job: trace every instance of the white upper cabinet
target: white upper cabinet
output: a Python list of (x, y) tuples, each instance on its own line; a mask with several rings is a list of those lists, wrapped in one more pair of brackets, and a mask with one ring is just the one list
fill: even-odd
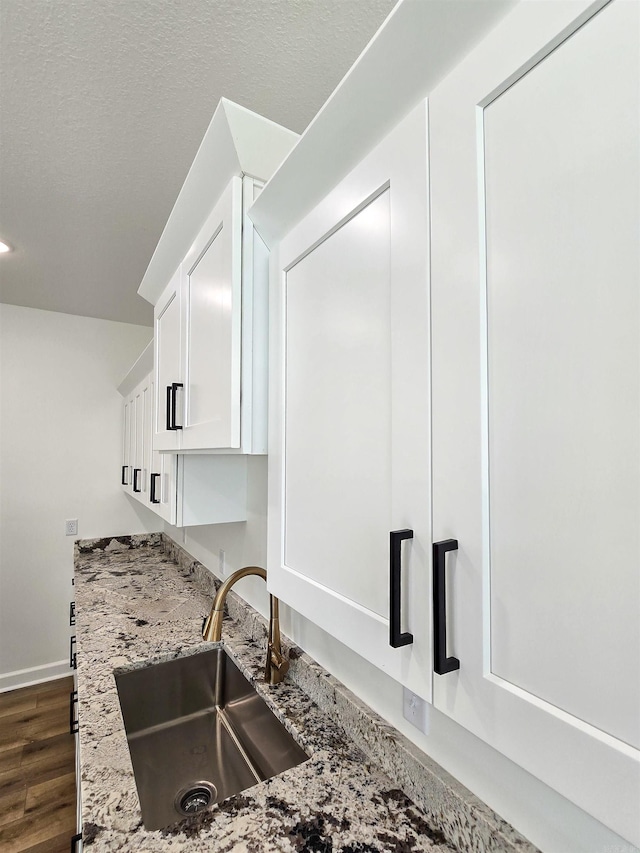
[(523, 4), (431, 94), (430, 107), (432, 231), (433, 519), (435, 540), (456, 539), (459, 548), (447, 556), (448, 653), (460, 660), (459, 670), (435, 677), (434, 705), (635, 844), (640, 844), (640, 524), (640, 320), (638, 235), (640, 231), (640, 7), (634, 2), (615, 0), (609, 3)]
[(151, 342), (145, 349), (118, 388), (123, 397), (123, 451), (120, 481), (124, 491), (143, 503), (147, 503), (149, 499), (151, 459), (151, 422), (153, 390), (151, 373), (153, 353)]
[(272, 291), (272, 409), (274, 429), (270, 449), (269, 583), (272, 592), (421, 696), (431, 697), (431, 643), (428, 564), (430, 544), (428, 243), (428, 194), (426, 168), (427, 112), (423, 102), (281, 241)]
[[(233, 178), (192, 243), (192, 247), (155, 306), (155, 346), (157, 394), (154, 424), (154, 449), (162, 451), (225, 449), (239, 450), (241, 414), (242, 308), (242, 179)], [(250, 290), (251, 282), (245, 280), (246, 289)], [(263, 413), (263, 431), (267, 427)]]
[(294, 144), (297, 135), (224, 99), (217, 109), (175, 205), (138, 292), (155, 305), (155, 392), (153, 449), (182, 452), (263, 453), (267, 452), (268, 282), (268, 254), (246, 213), (263, 185)]
[(464, 5), (466, 13), (451, 27), (451, 3), (400, 3), (381, 31), (335, 91), (250, 210), (250, 216), (271, 252), (270, 320), (268, 581), (271, 592), (424, 699), (432, 698), (430, 390), (428, 111), (424, 95), (513, 4), (510, 0)]
[(633, 844), (640, 846), (640, 498), (640, 127), (640, 5), (634, 0), (559, 0), (553, 3), (400, 3), (262, 193), (249, 214), (271, 250), (271, 347), (268, 566), (270, 591), (422, 697), (437, 709)]
[(212, 455), (183, 455), (152, 450), (152, 435), (154, 376), (152, 368), (152, 345), (150, 343), (120, 385), (119, 390), (123, 396), (124, 454), (121, 478), (125, 492), (153, 511), (168, 523), (178, 527), (243, 521), (247, 520), (247, 457)]

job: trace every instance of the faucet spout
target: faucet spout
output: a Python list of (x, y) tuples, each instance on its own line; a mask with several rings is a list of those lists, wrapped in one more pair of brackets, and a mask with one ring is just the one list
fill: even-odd
[[(252, 575), (260, 577), (266, 582), (267, 574), (265, 569), (255, 566), (249, 566), (240, 569), (233, 573), (219, 588), (216, 595), (209, 615), (205, 623), (203, 631), (203, 637), (205, 641), (217, 642), (221, 640), (223, 619), (225, 602), (229, 591), (237, 581), (244, 577)], [(276, 597), (270, 595), (270, 610), (269, 631), (267, 645), (267, 656), (265, 668), (265, 680), (270, 684), (276, 684), (282, 682), (289, 668), (289, 662), (282, 653), (279, 623), (279, 603)]]

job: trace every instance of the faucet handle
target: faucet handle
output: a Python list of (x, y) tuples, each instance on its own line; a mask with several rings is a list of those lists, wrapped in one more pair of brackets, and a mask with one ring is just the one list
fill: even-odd
[(265, 679), (268, 683), (273, 684), (281, 683), (284, 679), (289, 669), (290, 665), (289, 661), (280, 651), (276, 649), (270, 640), (267, 645), (267, 656), (265, 670)]

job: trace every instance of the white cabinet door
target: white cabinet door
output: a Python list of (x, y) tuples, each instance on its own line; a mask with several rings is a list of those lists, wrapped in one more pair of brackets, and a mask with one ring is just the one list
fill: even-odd
[(152, 465), (150, 479), (150, 489), (149, 500), (150, 508), (171, 525), (176, 525), (176, 507), (177, 497), (176, 486), (177, 458), (175, 454), (152, 451)]
[[(273, 283), (271, 311), (272, 369), (269, 474), (269, 584), (271, 592), (422, 697), (431, 697), (430, 550), (428, 239), (426, 104), (415, 109), (352, 173), (281, 242)], [(401, 588), (397, 602), (398, 620), (391, 620), (391, 531), (396, 532)], [(413, 643), (391, 647), (392, 621), (397, 633)]]
[(261, 454), (267, 451), (268, 253), (246, 214), (262, 185), (255, 178), (233, 178), (209, 215), (180, 266), (155, 307), (155, 377), (156, 387), (153, 444), (155, 451), (213, 451)]
[(130, 491), (131, 475), (131, 407), (129, 398), (125, 397), (123, 403), (123, 448), (121, 472), (121, 484), (125, 492)]
[(131, 462), (130, 473), (130, 493), (137, 497), (140, 488), (141, 468), (141, 432), (142, 410), (141, 401), (138, 397), (138, 387), (136, 386), (132, 391), (130, 395), (129, 402), (131, 422), (130, 429), (130, 435), (131, 439), (130, 446)]
[(149, 506), (151, 502), (151, 480), (153, 456), (152, 441), (152, 432), (154, 401), (154, 382), (153, 371), (145, 379), (143, 383), (144, 405), (144, 444), (143, 467), (143, 492), (145, 504)]
[(142, 437), (142, 498), (143, 502), (148, 504), (150, 493), (149, 491), (150, 483), (151, 450), (152, 446), (151, 435), (152, 411), (153, 406), (152, 393), (153, 387), (152, 376), (148, 375), (144, 381), (141, 389), (143, 416)]
[(433, 522), (435, 540), (456, 539), (459, 547), (447, 555), (447, 654), (459, 659), (460, 669), (434, 676), (434, 705), (633, 843), (640, 844), (640, 599), (639, 576), (640, 463), (639, 118), (639, 5), (615, 0), (609, 3), (523, 3), (435, 91), (430, 99), (432, 248)]
[[(155, 450), (151, 446), (150, 453), (149, 496), (149, 507), (170, 524), (176, 525), (176, 455)], [(153, 373), (150, 378), (150, 387), (151, 401), (156, 400)], [(152, 424), (155, 407), (152, 401), (149, 434), (151, 440), (153, 433)]]
[(154, 314), (154, 371), (155, 381), (153, 435), (153, 446), (155, 450), (176, 450), (180, 445), (184, 397), (182, 359), (182, 321), (181, 271), (179, 267), (155, 307)]
[(131, 485), (131, 494), (142, 502), (147, 504), (149, 496), (149, 474), (151, 443), (151, 435), (150, 431), (151, 421), (152, 391), (151, 375), (149, 375), (133, 390), (132, 399), (133, 427), (132, 433), (133, 447), (133, 467)]
[(240, 424), (242, 245), (242, 180), (234, 177), (206, 221), (182, 264), (183, 305), (185, 330), (185, 370), (184, 420), (181, 439), (181, 449), (215, 449), (240, 448)]

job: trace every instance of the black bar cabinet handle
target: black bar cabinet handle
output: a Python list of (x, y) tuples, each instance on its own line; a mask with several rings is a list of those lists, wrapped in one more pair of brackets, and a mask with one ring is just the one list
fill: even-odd
[(156, 484), (157, 480), (161, 475), (158, 473), (152, 473), (150, 477), (150, 503), (154, 504), (158, 504), (161, 502), (159, 498), (156, 497)]
[(171, 390), (171, 396), (172, 400), (171, 409), (172, 416), (171, 417), (171, 425), (170, 429), (175, 430), (182, 430), (182, 426), (176, 424), (176, 414), (177, 406), (176, 397), (178, 388), (183, 388), (183, 383), (172, 383)]
[(390, 532), (390, 644), (394, 649), (413, 643), (413, 637), (411, 633), (401, 631), (401, 544), (403, 540), (413, 539), (413, 530), (403, 529)]
[(121, 484), (124, 485), (128, 485), (127, 475), (128, 471), (128, 466), (126, 465), (122, 465), (121, 480)]
[(70, 693), (70, 734), (76, 734), (79, 730), (79, 722), (76, 718), (74, 711), (78, 700), (78, 692), (79, 691), (75, 690)]
[(72, 635), (70, 638), (70, 663), (69, 661), (70, 668), (77, 669), (77, 657), (76, 652), (74, 648), (76, 644), (76, 636)]
[(171, 410), (172, 406), (172, 385), (168, 385), (166, 388), (166, 430), (170, 431), (173, 429), (172, 424)]
[(76, 623), (75, 601), (71, 601), (69, 611), (69, 625), (73, 627)]
[(133, 491), (137, 493), (141, 493), (141, 489), (138, 485), (138, 477), (142, 469), (138, 468), (133, 468)]
[(434, 628), (434, 669), (437, 674), (444, 674), (460, 669), (460, 661), (455, 657), (447, 657), (446, 652), (446, 595), (445, 572), (445, 556), (447, 552), (458, 550), (458, 541), (454, 539), (448, 539), (433, 543), (433, 606)]
[(78, 846), (77, 848), (78, 843), (82, 838), (82, 833), (78, 833), (71, 837), (71, 844), (70, 853), (77, 853)]

